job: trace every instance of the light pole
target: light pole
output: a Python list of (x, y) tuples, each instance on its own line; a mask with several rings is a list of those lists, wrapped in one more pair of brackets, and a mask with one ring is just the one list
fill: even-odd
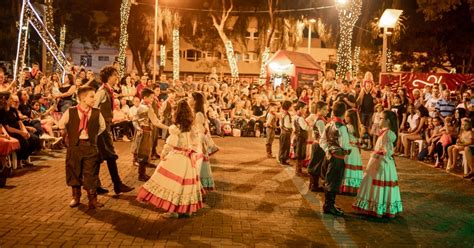
[(153, 54), (153, 84), (156, 84), (156, 71), (157, 53), (157, 35), (158, 17), (158, 0), (155, 0), (155, 10), (154, 29), (154, 35)]
[(388, 39), (388, 35), (391, 35), (388, 31), (389, 27), (393, 29), (396, 25), (399, 18), (403, 11), (402, 10), (394, 9), (386, 9), (383, 13), (380, 19), (378, 24), (379, 28), (383, 28), (383, 46), (382, 55), (381, 68), (381, 72), (384, 73), (387, 71), (387, 55)]
[(309, 22), (308, 38), (308, 54), (311, 54), (311, 41), (312, 37), (311, 39), (312, 31), (312, 25), (317, 21), (314, 19), (310, 19)]

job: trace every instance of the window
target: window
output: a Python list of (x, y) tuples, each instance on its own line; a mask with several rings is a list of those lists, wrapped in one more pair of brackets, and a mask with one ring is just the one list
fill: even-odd
[(200, 51), (192, 49), (188, 49), (190, 50), (186, 50), (186, 60), (191, 61), (197, 61), (201, 58), (202, 54)]
[(109, 61), (109, 56), (98, 56), (98, 61), (105, 61), (103, 62), (108, 61)]
[(258, 57), (256, 53), (247, 53), (243, 55), (243, 57), (242, 61), (249, 63), (252, 63), (258, 61)]
[(81, 55), (80, 60), (80, 66), (89, 67), (93, 66), (92, 65), (92, 56), (90, 55)]
[(257, 32), (246, 32), (246, 34), (245, 38), (248, 39), (253, 40), (257, 40), (259, 35), (259, 33)]

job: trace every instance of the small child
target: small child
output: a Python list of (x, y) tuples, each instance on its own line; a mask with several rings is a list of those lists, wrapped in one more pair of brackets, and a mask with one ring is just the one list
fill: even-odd
[(435, 168), (439, 168), (443, 167), (443, 162), (446, 157), (446, 152), (447, 148), (452, 142), (452, 136), (455, 132), (456, 126), (455, 128), (452, 124), (452, 118), (450, 117), (446, 117), (445, 119), (445, 123), (444, 128), (439, 131), (442, 133), (439, 139), (436, 143), (435, 148), (436, 153), (437, 151), (437, 157), (435, 165)]
[(306, 157), (306, 146), (308, 138), (308, 131), (309, 127), (305, 120), (307, 109), (307, 105), (302, 102), (298, 102), (295, 108), (295, 110), (298, 112), (294, 121), (295, 131), (295, 156), (297, 160), (296, 173), (299, 177), (303, 175), (302, 170)]
[(275, 131), (277, 118), (276, 115), (277, 107), (275, 103), (270, 103), (267, 114), (266, 119), (265, 125), (266, 129), (266, 146), (267, 158), (273, 158), (272, 151), (272, 145), (275, 135)]
[(372, 126), (370, 132), (371, 137), (372, 135), (372, 140), (371, 144), (368, 144), (369, 148), (372, 144), (375, 144), (377, 138), (380, 131), (380, 126), (383, 116), (383, 112), (384, 108), (383, 108), (382, 104), (377, 104), (375, 107), (376, 112), (373, 114), (372, 121)]
[(284, 101), (282, 104), (282, 109), (283, 113), (282, 114), (280, 128), (281, 126), (281, 132), (279, 141), (279, 161), (281, 165), (289, 165), (288, 160), (289, 158), (290, 148), (292, 129), (292, 124), (291, 117), (289, 113), (290, 107), (291, 109), (292, 103), (289, 101)]
[(324, 134), (327, 121), (325, 117), (328, 113), (328, 107), (327, 103), (319, 100), (316, 104), (316, 120), (312, 128), (313, 132), (313, 137), (314, 141), (312, 145), (312, 152), (310, 161), (308, 167), (308, 173), (310, 178), (309, 189), (314, 192), (323, 192), (324, 190), (320, 184), (319, 180), (321, 176), (322, 172), (322, 168), (326, 161), (325, 151), (323, 149), (320, 144), (323, 133)]
[(462, 121), (461, 131), (458, 137), (456, 144), (451, 146), (447, 148), (448, 154), (448, 161), (446, 169), (446, 171), (451, 172), (453, 169), (460, 151), (464, 151), (464, 148), (471, 145), (473, 140), (472, 128), (471, 119), (467, 118), (463, 118)]

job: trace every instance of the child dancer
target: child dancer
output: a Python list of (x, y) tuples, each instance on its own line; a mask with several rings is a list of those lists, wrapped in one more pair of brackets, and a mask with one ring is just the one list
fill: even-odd
[(395, 163), (393, 158), (394, 146), (397, 138), (398, 128), (397, 116), (394, 112), (386, 110), (381, 124), (382, 129), (368, 164), (353, 207), (356, 211), (362, 214), (378, 217), (388, 217), (392, 218), (403, 211), (402, 203), (398, 183), (398, 178)]
[(81, 185), (87, 192), (89, 201), (88, 208), (93, 209), (104, 206), (97, 201), (98, 175), (95, 173), (99, 164), (96, 163), (99, 158), (97, 143), (97, 137), (107, 128), (103, 117), (98, 109), (93, 108), (95, 100), (95, 93), (94, 88), (88, 86), (79, 88), (78, 92), (79, 102), (78, 106), (70, 108), (64, 113), (58, 124), (60, 129), (65, 130), (69, 140), (66, 155), (66, 184), (72, 188), (72, 194), (73, 198), (69, 205), (71, 208), (76, 207), (80, 204), (81, 192)]
[(288, 112), (292, 105), (290, 101), (284, 101), (282, 104), (282, 108), (283, 112), (280, 125), (281, 127), (281, 132), (279, 141), (279, 161), (281, 165), (289, 165), (288, 161), (289, 157), (290, 150), (290, 146), (291, 140), (290, 142), (292, 131), (292, 123), (290, 114)]
[(151, 178), (138, 190), (137, 200), (148, 202), (168, 212), (164, 217), (181, 217), (188, 216), (202, 208), (202, 187), (199, 181), (199, 173), (198, 169), (202, 160), (202, 137), (197, 133), (192, 131), (193, 123), (193, 111), (185, 100), (181, 100), (177, 105), (176, 111), (174, 115), (174, 125), (170, 126), (168, 130), (170, 134), (161, 153), (162, 159)]
[(310, 177), (309, 189), (314, 192), (318, 191), (323, 193), (324, 189), (319, 185), (319, 180), (322, 173), (322, 167), (325, 162), (325, 152), (320, 144), (321, 138), (325, 131), (325, 126), (327, 121), (325, 117), (328, 113), (328, 107), (327, 103), (319, 100), (316, 104), (316, 120), (312, 128), (314, 141), (313, 141), (311, 158), (310, 162), (308, 166), (308, 173)]
[(306, 119), (306, 123), (307, 123), (309, 128), (308, 131), (309, 133), (307, 142), (306, 147), (306, 157), (304, 163), (304, 167), (308, 166), (311, 159), (312, 149), (312, 145), (314, 142), (313, 128), (315, 123), (317, 119), (316, 111), (316, 102), (311, 102), (309, 106), (308, 106), (310, 114), (309, 115)]
[(152, 155), (153, 136), (152, 128), (160, 128), (165, 130), (169, 127), (161, 123), (151, 105), (154, 100), (155, 96), (153, 91), (148, 88), (144, 88), (141, 93), (143, 99), (141, 104), (137, 111), (137, 112), (133, 119), (137, 128), (135, 141), (135, 145), (134, 154), (136, 154), (136, 159), (139, 165), (138, 168), (138, 181), (146, 182), (150, 177), (146, 173), (146, 167), (150, 160)]
[(198, 171), (200, 176), (200, 180), (202, 185), (204, 189), (209, 190), (214, 190), (215, 188), (210, 162), (209, 146), (209, 139), (206, 139), (206, 136), (209, 132), (209, 128), (207, 119), (204, 114), (205, 110), (204, 97), (201, 93), (193, 92), (190, 101), (190, 105), (194, 108), (195, 118), (194, 126), (197, 132), (204, 137), (203, 144), (203, 153), (204, 157), (200, 167)]
[(270, 106), (269, 106), (265, 124), (264, 124), (266, 128), (266, 146), (267, 158), (273, 158), (272, 151), (272, 145), (275, 135), (275, 131), (277, 118), (276, 113), (276, 108), (277, 108), (275, 103), (270, 103)]
[(296, 169), (296, 173), (299, 177), (303, 175), (302, 170), (306, 157), (306, 146), (308, 138), (308, 131), (309, 127), (305, 120), (307, 110), (307, 106), (304, 102), (299, 102), (294, 109), (298, 112), (294, 121), (296, 141), (295, 144), (295, 153), (297, 161)]
[(328, 168), (326, 174), (325, 202), (323, 208), (325, 214), (340, 215), (344, 215), (343, 211), (336, 207), (335, 204), (336, 195), (339, 191), (344, 174), (345, 160), (346, 155), (350, 154), (351, 148), (349, 142), (349, 134), (342, 118), (343, 118), (346, 111), (346, 106), (344, 102), (336, 101), (334, 104), (332, 109), (333, 113), (332, 121), (326, 127), (322, 146), (327, 148), (328, 158)]
[(360, 139), (359, 131), (358, 116), (356, 111), (351, 109), (346, 112), (345, 119), (346, 125), (348, 130), (351, 150), (350, 154), (345, 158), (345, 164), (344, 177), (342, 183), (340, 192), (351, 195), (356, 195), (361, 182), (363, 177), (363, 170), (361, 156), (359, 148), (359, 137)]

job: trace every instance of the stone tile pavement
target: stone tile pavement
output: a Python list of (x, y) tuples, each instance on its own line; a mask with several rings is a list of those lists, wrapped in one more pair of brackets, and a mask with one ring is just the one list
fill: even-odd
[[(0, 190), (0, 247), (184, 247), (358, 247), (474, 247), (474, 191), (472, 183), (407, 159), (397, 159), (403, 201), (405, 212), (403, 216), (393, 220), (381, 220), (355, 215), (350, 208), (354, 197), (338, 196), (337, 202), (347, 213), (345, 218), (337, 218), (323, 215), (321, 211), (323, 195), (307, 192), (307, 178), (294, 177), (294, 170), (290, 167), (282, 167), (273, 159), (265, 159), (264, 139), (250, 138), (214, 138), (221, 148), (211, 161), (218, 191), (209, 193), (206, 197), (207, 207), (189, 219), (166, 219), (161, 216), (162, 212), (135, 200), (136, 191), (116, 197), (110, 194), (98, 198), (106, 205), (103, 209), (88, 212), (85, 205), (71, 210), (67, 205), (70, 200), (70, 191), (65, 184), (63, 152), (52, 152), (50, 156), (34, 160), (36, 167), (16, 171), (15, 176), (7, 181), (7, 187)], [(130, 143), (117, 142), (116, 148), (120, 155), (119, 168), (123, 181), (138, 188), (141, 184), (137, 180), (137, 167), (133, 166), (130, 151)], [(104, 185), (111, 189), (111, 183), (106, 166), (102, 164), (101, 178)], [(275, 141), (274, 152), (279, 148)], [(364, 153), (364, 163), (369, 153)], [(148, 174), (154, 170), (149, 167)], [(85, 194), (82, 202), (87, 201)]]

